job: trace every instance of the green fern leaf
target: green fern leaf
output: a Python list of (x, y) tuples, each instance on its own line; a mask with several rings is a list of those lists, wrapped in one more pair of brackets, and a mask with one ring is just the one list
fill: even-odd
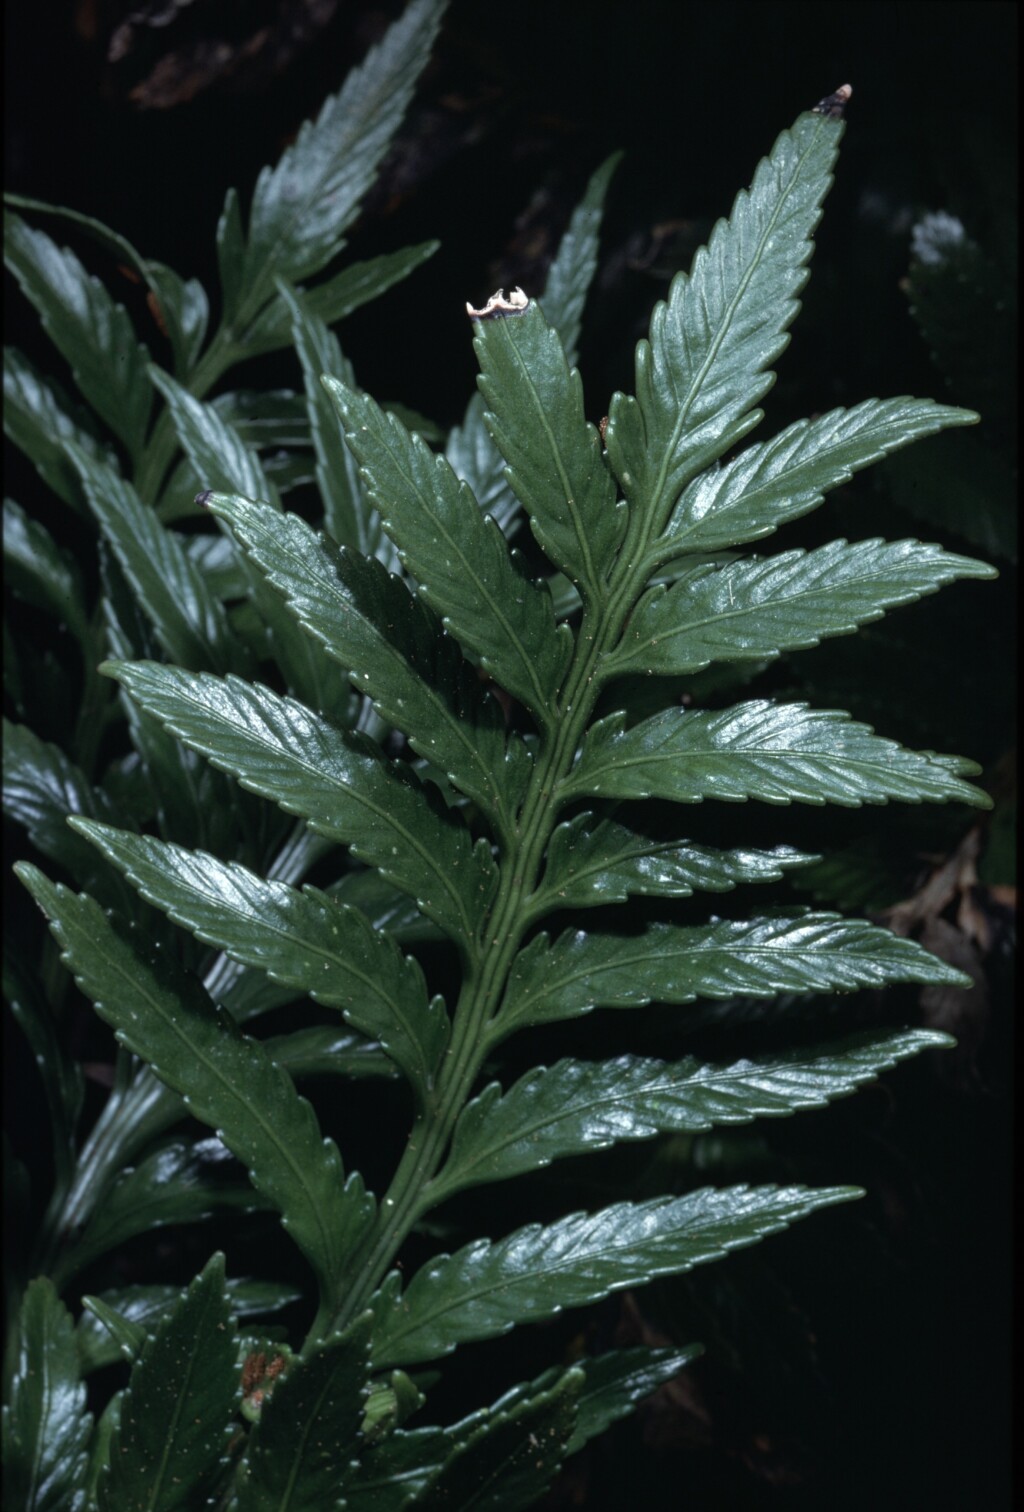
[(476, 322), (475, 346), (481, 370), (479, 385), (488, 408), (484, 421), (507, 464), (506, 479), (530, 516), (534, 535), (550, 560), (578, 585), (585, 603), (600, 603), (606, 595), (606, 578), (626, 525), (625, 507), (615, 503), (615, 482), (605, 463), (598, 433), (585, 419), (582, 385), (577, 370), (570, 370), (557, 332), (547, 324), (539, 308), (533, 304), (513, 318)]
[(429, 56), (444, 9), (444, 0), (413, 0), (377, 46), (371, 49), (361, 65), (350, 72), (341, 90), (325, 102), (315, 122), (306, 122), (274, 168), (262, 170), (254, 190), (242, 274), (245, 310), (255, 313), (272, 291), (277, 274), (297, 283), (321, 270), (344, 246), (344, 232), (352, 221), (410, 101), (418, 77)]
[(61, 249), (42, 232), (29, 228), (14, 212), (4, 212), (5, 261), (36, 310), (49, 337), (70, 366), (82, 394), (136, 460), (141, 453), (151, 407), (151, 396), (144, 381), (148, 352), (137, 340), (125, 308), (115, 303), (99, 280), (88, 275), (77, 257), (67, 249)]
[(356, 553), (338, 551), (328, 539), (321, 542), (295, 514), (284, 517), (240, 499), (213, 494), (207, 507), (227, 522), (272, 584), (285, 594), (292, 613), (343, 667), (355, 687), (370, 697), (382, 719), (408, 736), (412, 748), (479, 804), (504, 833), (510, 833), (530, 762), (520, 739), (507, 744), (502, 710), (428, 609), (378, 563)]
[(80, 1375), (72, 1318), (47, 1277), (40, 1277), (29, 1283), (14, 1324), (13, 1372), (3, 1414), (4, 1499), (7, 1506), (30, 1512), (70, 1512), (77, 1504), (86, 1467), (85, 1449), (93, 1420), (86, 1411), (86, 1391)]
[(223, 607), (211, 592), (176, 536), (161, 524), (155, 512), (144, 505), (132, 486), (108, 466), (68, 443), (67, 450), (78, 471), (90, 506), (134, 594), (153, 627), (166, 654), (181, 665), (197, 670), (245, 672), (249, 663), (231, 630)]
[(76, 1143), (75, 1138), (84, 1100), (84, 1074), (61, 1035), (57, 1017), (47, 1000), (38, 976), (17, 958), (14, 948), (5, 949), (3, 964), (3, 994), (13, 1017), (25, 1036), (41, 1080), (49, 1114), (54, 1167), (58, 1185), (70, 1186), (75, 1163)]
[(820, 1208), (861, 1196), (857, 1188), (739, 1187), (717, 1190), (707, 1188), (680, 1197), (614, 1205), (594, 1215), (573, 1214), (548, 1226), (531, 1225), (501, 1241), (477, 1240), (451, 1256), (436, 1259), (414, 1276), (401, 1294), (392, 1276), (378, 1298), (373, 1350), (375, 1368), (422, 1363), (448, 1353), (459, 1344), (502, 1334), (519, 1323), (541, 1319), (661, 1275), (678, 1273), (753, 1243)]
[(57, 543), (43, 524), (33, 519), (13, 500), (5, 498), (3, 504), (3, 547), (8, 583), (18, 596), (56, 618), (70, 630), (83, 645), (88, 639), (88, 616), (81, 577), (75, 562)]
[(150, 366), (149, 379), (165, 399), (180, 442), (196, 473), (207, 487), (218, 486), (235, 489), (247, 496), (276, 502), (276, 493), (271, 487), (253, 449), (245, 444), (217, 406), (203, 403), (156, 366)]
[(620, 798), (664, 798), (693, 803), (709, 798), (737, 801), (753, 798), (777, 804), (833, 802), (848, 807), (884, 803), (893, 798), (914, 803), (955, 799), (990, 808), (989, 796), (962, 778), (979, 770), (973, 762), (929, 752), (913, 752), (877, 735), (841, 711), (816, 711), (801, 703), (777, 705), (768, 700), (755, 700), (721, 711), (683, 711), (673, 707), (626, 730), (622, 713), (612, 714), (589, 729), (578, 764), (563, 783), (562, 800), (585, 795)]
[(372, 499), (406, 567), (420, 583), (420, 591), (463, 646), (475, 652), (496, 681), (545, 721), (549, 720), (573, 644), (567, 630), (556, 628), (548, 590), (527, 576), (516, 554), (510, 554), (501, 532), (442, 458), (434, 456), (418, 436), (412, 436), (394, 416), (386, 416), (373, 401), (328, 377), (324, 381), (342, 417), (348, 446), (357, 457)]
[(123, 1512), (127, 1506), (145, 1507), (155, 1512), (180, 1512), (203, 1503), (224, 1465), (232, 1426), (230, 1419), (238, 1394), (239, 1379), (235, 1362), (236, 1351), (224, 1289), (224, 1257), (216, 1254), (143, 1347), (122, 1402), (119, 1425), (113, 1434), (107, 1468), (101, 1474), (98, 1487), (98, 1512)]
[(960, 577), (991, 578), (998, 574), (988, 565), (913, 541), (888, 543), (875, 539), (849, 545), (841, 539), (810, 552), (796, 550), (769, 559), (747, 558), (719, 567), (701, 567), (684, 575), (669, 587), (655, 586), (640, 601), (619, 647), (604, 661), (603, 676), (612, 678), (640, 673), (679, 675), (695, 672), (717, 660), (769, 660), (783, 651), (813, 647), (826, 637), (851, 633), (860, 625), (880, 618), (888, 608), (913, 601)]
[[(143, 1349), (149, 1334), (141, 1322), (124, 1316), (117, 1308), (101, 1298), (90, 1296), (84, 1296), (82, 1323), (87, 1319), (99, 1325), (107, 1342), (107, 1349), (103, 1351), (104, 1357), (110, 1356), (112, 1361), (123, 1360), (133, 1364)], [(161, 1316), (171, 1311), (174, 1305), (180, 1301), (180, 1292), (175, 1289), (162, 1310)]]
[(640, 342), (636, 354), (636, 401), (613, 397), (605, 439), (609, 457), (628, 500), (642, 504), (650, 531), (658, 532), (685, 484), (761, 419), (754, 407), (775, 381), (768, 365), (784, 351), (813, 248), (811, 237), (819, 220), (843, 128), (840, 122), (810, 111), (779, 136), (769, 157), (758, 165), (751, 188), (737, 196), (730, 220), (717, 223), (706, 248), (698, 251), (690, 274), (677, 274), (666, 302), (655, 306), (648, 342)]
[(469, 942), (494, 887), (494, 865), (487, 851), (475, 848), (461, 817), (445, 809), (406, 769), (388, 760), (364, 737), (342, 733), (298, 703), (241, 680), (190, 676), (170, 667), (139, 663), (104, 665), (139, 703), (188, 745), (208, 756), (214, 765), (237, 776), (242, 785), (307, 820), (317, 832), (348, 845), (356, 858), (379, 868), (386, 879), (415, 899), (419, 907), (458, 941)]
[(574, 210), (547, 274), (543, 293), (539, 300), (545, 321), (557, 331), (569, 367), (576, 365), (583, 311), (588, 293), (597, 269), (599, 237), (605, 201), (611, 179), (622, 157), (621, 151), (609, 156), (592, 174), (582, 199)]
[(185, 1098), (190, 1112), (218, 1131), (226, 1146), (249, 1168), (254, 1185), (281, 1212), (284, 1225), (315, 1271), (324, 1295), (333, 1295), (345, 1250), (357, 1240), (374, 1209), (357, 1176), (345, 1184), (338, 1149), (321, 1136), (313, 1110), (257, 1042), (243, 1035), (229, 1015), (216, 1008), (197, 984), (166, 959), (150, 960), (118, 932), (92, 899), (53, 885), (33, 867), (22, 863), (17, 872), (49, 919), (65, 960), (83, 990), (126, 1047), (149, 1063), (163, 1082)]
[[(606, 190), (620, 155), (614, 154), (592, 176), (580, 205), (575, 209), (550, 268), (539, 303), (549, 324), (557, 331), (570, 366), (575, 364), (582, 311), (597, 264), (598, 239)], [(444, 452), (456, 475), (469, 486), (483, 511), (492, 515), (504, 532), (513, 530), (520, 503), (506, 483), (504, 460), (491, 439), (484, 417), (484, 402), (479, 392), (472, 396), (461, 425), (452, 428)]]
[(621, 1141), (651, 1138), (662, 1132), (702, 1132), (718, 1124), (744, 1123), (763, 1116), (783, 1116), (845, 1096), (901, 1060), (928, 1048), (946, 1048), (954, 1042), (946, 1035), (928, 1031), (870, 1032), (820, 1049), (795, 1051), (722, 1065), (702, 1064), (691, 1057), (674, 1064), (625, 1055), (608, 1062), (562, 1061), (527, 1073), (505, 1093), (493, 1082), (464, 1109), (455, 1130), (448, 1161), (431, 1196), (438, 1201), (465, 1187), (502, 1179), (540, 1168), (557, 1159), (603, 1148)]
[(238, 193), (233, 187), (226, 191), (224, 203), (217, 225), (215, 239), (223, 309), (223, 320), (230, 326), (236, 319), (243, 290), (243, 273), (245, 261), (245, 235)]
[(25, 356), (15, 348), (4, 347), (4, 393), (3, 420), (5, 433), (32, 463), (41, 479), (58, 497), (77, 511), (84, 511), (85, 504), (78, 472), (70, 461), (63, 443), (69, 440), (98, 460), (106, 460), (106, 455), (93, 430), (91, 414), (73, 402), (53, 379), (39, 373)]
[[(329, 326), (335, 324), (410, 275), (438, 250), (440, 242), (428, 241), (370, 259), (350, 264), (332, 277), (303, 292), (303, 299), (312, 316)], [(267, 304), (246, 330), (238, 348), (238, 356), (247, 358), (287, 346), (292, 338), (290, 311), (286, 300), (276, 299)]]
[(500, 1409), (497, 1405), (455, 1446), (438, 1473), (408, 1504), (409, 1508), (430, 1512), (453, 1507), (480, 1512), (517, 1512), (535, 1506), (559, 1469), (575, 1430), (578, 1397), (584, 1382), (583, 1372), (574, 1368), (561, 1373), (556, 1384)]
[(234, 960), (263, 969), (272, 978), (329, 1007), (338, 1008), (355, 1028), (380, 1042), (422, 1097), (429, 1089), (447, 1038), (448, 1020), (440, 999), (429, 1004), (423, 975), (417, 963), (401, 954), (386, 934), (374, 929), (364, 915), (308, 885), (300, 891), (280, 882), (264, 881), (237, 863), (222, 863), (214, 857), (88, 822), (76, 827), (119, 867), (146, 898), (202, 940), (227, 952)]
[(172, 346), (176, 371), (186, 376), (196, 361), (204, 339), (208, 322), (209, 308), (205, 290), (195, 279), (183, 280), (169, 267), (142, 256), (126, 238), (93, 217), (71, 209), (16, 194), (4, 194), (5, 202), (18, 208), (58, 217), (84, 231), (116, 258), (120, 264), (134, 270), (150, 290), (159, 310), (160, 319)]
[[(110, 1288), (97, 1296), (83, 1299), (84, 1308), (76, 1329), (76, 1342), (83, 1375), (122, 1359), (120, 1345), (101, 1320), (104, 1315), (118, 1316), (126, 1324), (139, 1331), (134, 1336), (141, 1343), (180, 1298), (180, 1289), (167, 1283)], [(243, 1279), (227, 1279), (225, 1287), (231, 1314), (239, 1319), (273, 1314), (301, 1299), (303, 1293), (296, 1286), (278, 1282)]]
[[(182, 843), (210, 848), (217, 845), (218, 826), (252, 828), (253, 815), (245, 812), (245, 805), (254, 806), (253, 801), (194, 752), (185, 747), (119, 689), (119, 701), (125, 715), (132, 745), (139, 758), (152, 797), (154, 816), (162, 834), (172, 834)], [(101, 603), (108, 655), (114, 660), (159, 659), (160, 647), (117, 563), (109, 558), (100, 565), (104, 592)], [(109, 816), (124, 827), (125, 814), (115, 812)], [(94, 889), (81, 878), (86, 892)]]
[(508, 994), (495, 1030), (500, 1037), (526, 1024), (575, 1017), (596, 1007), (637, 1007), (652, 1002), (683, 1004), (702, 998), (726, 998), (734, 995), (771, 996), (781, 992), (800, 993), (850, 991), (901, 980), (965, 986), (969, 979), (912, 941), (875, 926), (829, 913), (805, 913), (792, 918), (771, 916), (747, 921), (718, 920), (700, 927), (653, 923), (637, 935), (589, 934), (581, 930), (567, 931), (552, 944), (543, 933), (524, 948), (512, 969)]
[(242, 1215), (267, 1209), (271, 1204), (256, 1193), (220, 1139), (187, 1140), (178, 1138), (167, 1142), (121, 1173), (74, 1244), (62, 1274), (65, 1283), (105, 1254), (119, 1251), (133, 1237), (169, 1226), (200, 1222), (214, 1216)]
[(268, 1053), (297, 1081), (304, 1077), (333, 1075), (345, 1078), (372, 1078), (392, 1079), (400, 1075), (397, 1066), (377, 1043), (359, 1034), (329, 1025), (315, 1025), (307, 1028), (270, 1037), (261, 1041)]
[(41, 740), (29, 727), (3, 720), (3, 807), (5, 816), (26, 829), (30, 841), (40, 853), (64, 869), (83, 888), (100, 893), (103, 900), (132, 911), (131, 893), (90, 848), (67, 825), (69, 813), (111, 823), (118, 818), (117, 810), (107, 793), (89, 783), (82, 772), (57, 746)]
[(452, 1431), (436, 1427), (408, 1431), (399, 1429), (379, 1443), (368, 1445), (345, 1483), (346, 1512), (404, 1512), (413, 1496), (427, 1485), (454, 1450), (459, 1440)]
[(393, 570), (399, 567), (397, 555), (366, 495), (356, 462), (344, 443), (340, 419), (320, 379), (324, 373), (334, 375), (352, 387), (355, 381), (350, 365), (344, 360), (336, 337), (312, 311), (308, 298), (300, 298), (291, 287), (279, 282), (280, 299), (291, 317), (292, 335), (302, 368), (311, 434), (316, 454), (316, 478), (323, 506), (325, 530), (338, 545), (353, 548), (369, 557), (377, 557)]
[(590, 907), (626, 901), (629, 896), (687, 897), (695, 891), (726, 892), (741, 883), (778, 881), (788, 869), (811, 864), (819, 858), (782, 845), (767, 851), (744, 849), (725, 851), (683, 840), (664, 840), (586, 811), (553, 830), (543, 879), (531, 903), (531, 917), (539, 917), (558, 908)]
[(978, 418), (973, 412), (906, 397), (887, 400), (867, 400), (851, 409), (837, 409), (817, 419), (798, 421), (768, 442), (752, 445), (718, 470), (708, 469), (685, 489), (661, 538), (655, 544), (647, 562), (650, 573), (681, 552), (710, 552), (766, 537), (783, 524), (815, 509), (828, 492), (863, 469), (916, 439), (929, 436), (949, 426), (973, 424)]
[[(270, 502), (280, 520), (278, 496), (252, 447), (247, 447), (214, 405), (200, 402), (170, 378), (154, 369), (150, 377), (165, 397), (181, 443), (197, 476), (202, 480), (204, 489), (217, 488)], [(241, 565), (258, 612), (267, 627), (266, 650), (278, 662), (289, 688), (300, 700), (345, 725), (348, 697), (317, 648), (301, 633), (279, 598), (243, 558)]]
[[(642, 1347), (613, 1351), (600, 1356), (579, 1358), (574, 1368), (582, 1371), (584, 1378), (577, 1401), (576, 1425), (565, 1451), (566, 1457), (575, 1453), (614, 1422), (629, 1414), (638, 1403), (683, 1369), (703, 1352), (700, 1344), (673, 1348), (654, 1348)], [(528, 1383), (513, 1388), (493, 1406), (492, 1411), (507, 1407), (551, 1387), (560, 1377), (562, 1371), (557, 1366)]]
[(369, 1363), (369, 1319), (364, 1317), (349, 1332), (290, 1364), (264, 1402), (259, 1419), (251, 1435), (237, 1498), (237, 1512), (327, 1512), (345, 1507), (344, 1482), (359, 1443)]

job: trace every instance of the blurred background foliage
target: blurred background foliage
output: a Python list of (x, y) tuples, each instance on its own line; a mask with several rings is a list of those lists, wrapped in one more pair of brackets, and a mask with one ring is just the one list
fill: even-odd
[[(512, 7), (453, 0), (435, 55), (351, 244), (362, 258), (439, 236), (442, 250), (412, 277), (344, 325), (345, 348), (362, 386), (415, 407), (445, 429), (460, 417), (476, 371), (462, 309), (503, 285), (535, 290), (590, 172), (613, 149), (626, 149), (610, 197), (601, 263), (584, 323), (580, 362), (595, 422), (614, 387), (631, 387), (631, 353), (651, 311), (786, 121), (846, 80), (855, 86), (837, 184), (827, 204), (803, 311), (768, 403), (762, 438), (798, 418), (870, 396), (915, 393), (978, 409), (983, 424), (917, 444), (836, 492), (825, 509), (788, 529), (779, 549), (831, 539), (920, 536), (995, 562), (1000, 581), (963, 584), (863, 631), (764, 668), (756, 690), (846, 709), (904, 743), (966, 753), (983, 763), (996, 808), (981, 821), (955, 808), (779, 812), (726, 804), (693, 817), (720, 844), (770, 837), (829, 852), (796, 896), (884, 918), (972, 972), (976, 991), (908, 993), (876, 1001), (781, 1003), (694, 1012), (702, 1050), (768, 1048), (783, 1021), (788, 1035), (833, 1014), (854, 1025), (884, 1017), (952, 1030), (961, 1048), (925, 1057), (822, 1117), (566, 1161), (550, 1174), (552, 1205), (668, 1190), (690, 1177), (861, 1182), (866, 1200), (726, 1263), (607, 1303), (595, 1345), (703, 1338), (708, 1354), (639, 1414), (575, 1459), (546, 1505), (675, 1507), (683, 1494), (703, 1512), (1008, 1505), (1011, 962), (1015, 898), (1014, 608), (1016, 592), (1016, 7), (1010, 4), (684, 4), (679, 0), (529, 0)], [(399, 10), (401, 0), (77, 0), (62, 6), (7, 9), (7, 188), (94, 214), (150, 255), (215, 287), (212, 231), (228, 184), (243, 192)], [(81, 672), (67, 645), (45, 641), (6, 665), (8, 705), (59, 743), (38, 715), (70, 701)], [(16, 1148), (30, 1166), (36, 1099), (22, 1044), (9, 1057)], [(161, 337), (126, 274), (87, 246), (91, 261), (158, 349)], [(217, 1237), (207, 1231), (162, 1237), (169, 1276), (191, 1274)], [(8, 337), (46, 367), (53, 358), (23, 301), (9, 296)], [(285, 351), (252, 363), (252, 387), (296, 387), (295, 356)], [(46, 493), (14, 452), (6, 490), (46, 519)], [(730, 702), (737, 685), (705, 676), (677, 690), (682, 701)], [(672, 1026), (655, 1011), (638, 1019), (639, 1049), (664, 1052)], [(581, 1347), (571, 1317), (549, 1325), (540, 1353)], [(529, 1373), (530, 1330), (487, 1356)], [(492, 1220), (497, 1231), (519, 1220), (513, 1183)], [(23, 896), (13, 897), (16, 927), (39, 928)], [(32, 624), (13, 583), (7, 614)]]

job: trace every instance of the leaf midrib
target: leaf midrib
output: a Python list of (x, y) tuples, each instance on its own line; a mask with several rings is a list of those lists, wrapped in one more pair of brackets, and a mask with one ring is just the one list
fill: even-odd
[(756, 246), (755, 251), (720, 322), (717, 334), (709, 345), (705, 358), (690, 383), (689, 390), (663, 454), (663, 460), (648, 500), (648, 509), (652, 519), (659, 520), (663, 492), (691, 407), (704, 387), (704, 381), (724, 342), (741, 301), (760, 266), (767, 242), (774, 230), (791, 195), (798, 184), (803, 166), (817, 142), (820, 129), (820, 124), (795, 164), (786, 191), (778, 196), (775, 207)]
[[(515, 340), (510, 336), (508, 344), (534, 402), (534, 408), (556, 469), (560, 487), (572, 524), (584, 566), (580, 576), (592, 596), (597, 596), (598, 584), (589, 540), (575, 495), (566, 471), (561, 449), (553, 432), (548, 415), (530, 371)], [(571, 373), (569, 379), (569, 394), (572, 395)], [(550, 338), (557, 343), (558, 339), (552, 331)]]

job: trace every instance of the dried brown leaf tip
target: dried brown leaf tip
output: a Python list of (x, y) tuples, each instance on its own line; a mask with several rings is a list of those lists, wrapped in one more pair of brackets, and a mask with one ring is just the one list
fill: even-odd
[(823, 114), (833, 119), (841, 119), (844, 113), (844, 109), (852, 95), (852, 86), (845, 84), (839, 87), (836, 91), (823, 99), (813, 108), (814, 112)]
[(490, 298), (482, 309), (474, 309), (468, 301), (466, 307), (467, 313), (471, 319), (499, 319), (522, 314), (529, 303), (528, 297), (520, 287), (515, 287), (506, 300), (503, 290), (499, 290)]

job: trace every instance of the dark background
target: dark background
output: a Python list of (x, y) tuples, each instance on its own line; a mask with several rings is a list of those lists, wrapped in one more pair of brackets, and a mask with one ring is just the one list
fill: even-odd
[[(366, 257), (436, 235), (443, 247), (425, 269), (344, 324), (340, 338), (367, 390), (415, 405), (446, 426), (461, 416), (475, 373), (462, 303), (517, 282), (533, 293), (590, 171), (613, 149), (626, 149), (610, 198), (601, 262), (585, 325), (580, 364), (591, 396), (631, 385), (631, 349), (674, 269), (685, 264), (784, 125), (844, 81), (855, 86), (836, 187), (827, 204), (804, 310), (768, 405), (771, 429), (800, 414), (878, 394), (947, 394), (909, 315), (904, 289), (912, 221), (925, 208), (957, 213), (982, 246), (997, 247), (1015, 210), (1016, 7), (1009, 4), (691, 4), (660, 0), (532, 0), (513, 6), (454, 0), (416, 102), (345, 256)], [(639, 1294), (644, 1326), (706, 1339), (710, 1354), (677, 1388), (578, 1462), (550, 1505), (696, 1507), (702, 1512), (919, 1507), (948, 1512), (1009, 1506), (1009, 1029), (988, 1024), (970, 1060), (942, 1074), (924, 1060), (818, 1120), (801, 1138), (827, 1147), (828, 1179), (860, 1181), (872, 1192), (852, 1230), (843, 1208), (758, 1249), (765, 1261), (736, 1256), (697, 1289)], [(253, 181), (401, 8), (398, 4), (200, 0), (188, 7), (79, 0), (77, 4), (7, 8), (7, 188), (89, 212), (127, 236), (139, 249), (216, 288), (213, 231), (227, 186), (238, 186), (245, 206)], [(970, 588), (934, 621), (952, 648), (941, 669), (958, 748), (991, 764), (1002, 754), (1008, 701), (1005, 663), (971, 618), (1002, 613)], [(251, 365), (252, 386), (296, 382), (287, 354)], [(30, 314), (10, 300), (11, 337), (47, 362)], [(495, 1395), (504, 1381), (475, 1383), (477, 1401)], [(1010, 995), (993, 992), (990, 1014), (1007, 1011)]]

